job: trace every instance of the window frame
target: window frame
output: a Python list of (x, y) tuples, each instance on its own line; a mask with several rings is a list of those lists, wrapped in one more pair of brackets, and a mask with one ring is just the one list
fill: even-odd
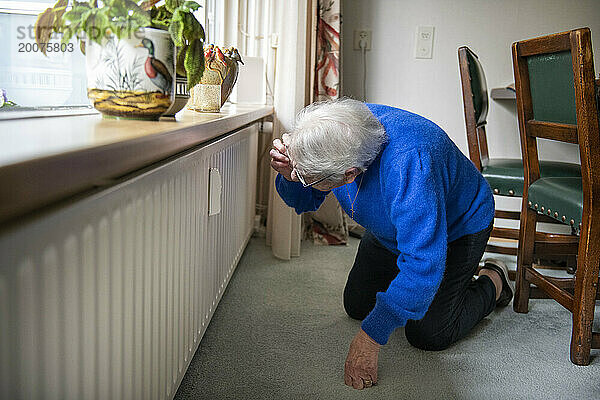
[[(47, 117), (73, 116), (78, 115), (87, 115), (100, 114), (92, 105), (75, 105), (71, 106), (47, 106), (29, 107), (35, 109), (15, 110), (8, 110), (0, 112), (0, 121), (7, 120), (30, 118)], [(40, 2), (35, 2), (13, 1), (2, 0), (0, 3), (0, 14), (23, 15), (38, 15), (46, 9), (54, 4), (54, 1)]]

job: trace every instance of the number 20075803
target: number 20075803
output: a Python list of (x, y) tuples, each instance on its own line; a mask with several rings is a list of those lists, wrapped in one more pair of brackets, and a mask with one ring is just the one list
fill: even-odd
[(18, 43), (18, 53), (41, 52), (51, 53), (68, 52), (73, 52), (74, 48), (73, 43)]

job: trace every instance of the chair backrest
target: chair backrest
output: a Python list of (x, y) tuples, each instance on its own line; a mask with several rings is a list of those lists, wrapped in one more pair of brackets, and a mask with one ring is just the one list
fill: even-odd
[[(529, 185), (540, 177), (540, 172), (536, 138), (543, 138), (558, 141), (578, 144), (580, 151), (584, 208), (590, 206), (595, 193), (596, 203), (600, 202), (600, 149), (599, 114), (595, 91), (595, 81), (590, 28), (578, 29), (514, 43), (512, 49), (517, 105), (525, 177), (524, 198), (526, 198)], [(593, 208), (599, 210), (597, 203)]]
[(485, 127), (487, 122), (488, 106), (488, 94), (485, 74), (476, 54), (471, 51), (468, 47), (463, 46), (458, 49), (458, 54), (462, 88), (463, 99), (468, 146), (470, 159), (479, 170), (486, 165), (489, 157)]

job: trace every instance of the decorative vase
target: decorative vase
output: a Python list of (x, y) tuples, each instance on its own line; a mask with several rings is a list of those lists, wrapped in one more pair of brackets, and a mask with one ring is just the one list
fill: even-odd
[(204, 47), (205, 57), (205, 69), (199, 84), (193, 87), (190, 91), (190, 100), (188, 104), (188, 108), (198, 111), (205, 112), (218, 112), (229, 96), (237, 80), (239, 69), (238, 62), (243, 64), (237, 49), (232, 47), (227, 49), (222, 50), (218, 47), (214, 45), (209, 45)]
[(102, 45), (89, 40), (86, 47), (86, 59), (88, 86), (88, 96), (96, 109), (106, 117), (134, 119), (155, 120), (169, 110), (175, 101), (175, 88), (177, 80), (175, 78), (175, 50), (170, 35), (167, 31), (150, 28), (145, 28), (135, 33), (131, 38), (118, 39), (114, 36), (103, 39)]

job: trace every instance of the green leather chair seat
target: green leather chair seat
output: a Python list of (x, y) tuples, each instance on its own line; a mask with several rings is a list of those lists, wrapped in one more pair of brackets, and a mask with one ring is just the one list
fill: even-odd
[(575, 234), (579, 234), (583, 211), (583, 203), (582, 182), (581, 178), (569, 177), (553, 177), (551, 178), (541, 178), (530, 185), (528, 195), (528, 201), (529, 207), (541, 214), (545, 214), (561, 222), (572, 226)]
[[(522, 161), (519, 159), (490, 159), (487, 165), (483, 168), (482, 173), (485, 178), (494, 192), (494, 194), (508, 196), (522, 196), (524, 183)], [(568, 163), (547, 161), (540, 161), (540, 171), (542, 177), (581, 177), (580, 165)]]

